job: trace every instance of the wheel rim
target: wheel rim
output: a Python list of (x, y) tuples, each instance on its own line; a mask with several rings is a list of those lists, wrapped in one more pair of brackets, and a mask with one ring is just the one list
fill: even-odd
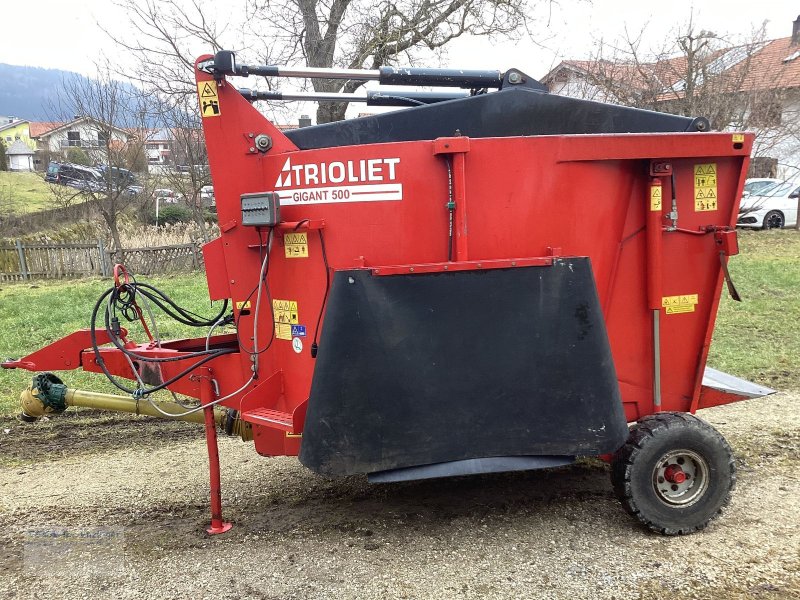
[(709, 469), (707, 461), (694, 451), (682, 449), (672, 451), (662, 456), (656, 463), (653, 473), (653, 485), (656, 495), (661, 502), (670, 506), (688, 506), (698, 501), (707, 490), (709, 478)]
[(773, 214), (768, 217), (767, 224), (768, 228), (781, 228), (783, 225), (783, 220), (781, 216), (777, 214)]

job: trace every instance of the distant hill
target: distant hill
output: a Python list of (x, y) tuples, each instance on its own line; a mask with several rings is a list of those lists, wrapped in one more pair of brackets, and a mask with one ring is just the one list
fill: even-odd
[[(11, 116), (32, 121), (46, 121), (59, 120), (63, 115), (54, 114), (53, 105), (57, 106), (57, 95), (62, 88), (63, 81), (75, 78), (86, 79), (83, 75), (73, 72), (64, 70), (12, 65), (0, 63), (0, 116), (5, 117)], [(151, 122), (147, 124), (154, 126)]]
[(0, 63), (0, 80), (4, 84), (0, 88), (0, 116), (11, 116), (34, 121), (46, 121), (53, 120), (52, 110), (49, 103), (54, 100), (65, 78), (82, 78), (79, 74), (63, 70), (11, 65)]

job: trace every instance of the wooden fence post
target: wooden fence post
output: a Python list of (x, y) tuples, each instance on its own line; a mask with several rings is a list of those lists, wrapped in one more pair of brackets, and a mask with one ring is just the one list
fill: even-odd
[(193, 243), (191, 244), (192, 252), (193, 266), (195, 270), (198, 270), (199, 268), (198, 250), (196, 245), (197, 244)]
[(100, 267), (100, 275), (107, 278), (109, 271), (106, 252), (103, 240), (99, 237), (97, 241), (99, 255)]
[(20, 266), (20, 272), (24, 280), (26, 280), (30, 278), (24, 253), (24, 248), (20, 240), (16, 240), (15, 243), (17, 250), (19, 258)]

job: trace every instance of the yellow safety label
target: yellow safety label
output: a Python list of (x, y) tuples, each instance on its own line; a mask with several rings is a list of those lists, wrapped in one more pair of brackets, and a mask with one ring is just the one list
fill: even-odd
[(285, 323), (279, 323), (275, 322), (275, 338), (284, 340), (291, 341), (292, 337), (291, 332), (291, 324)]
[(291, 325), (294, 324), (299, 324), (298, 311), (298, 306), (297, 301), (273, 299), (273, 306), (274, 322)]
[(666, 309), (666, 314), (676, 314), (693, 312), (695, 311), (695, 307), (698, 303), (698, 294), (691, 294), (687, 295), (669, 296), (662, 298), (662, 307)]
[(214, 81), (206, 81), (197, 83), (198, 94), (201, 112), (202, 117), (214, 117), (219, 116), (221, 112), (217, 89), (217, 83)]
[(304, 258), (308, 257), (308, 243), (306, 231), (301, 233), (288, 233), (284, 235), (285, 257), (288, 258)]
[(743, 143), (745, 139), (745, 138), (744, 134), (738, 133), (740, 134), (732, 134), (732, 142), (735, 143)]
[(662, 211), (662, 186), (651, 186), (650, 211)]
[(694, 165), (694, 190), (695, 212), (713, 211), (717, 210), (717, 168), (716, 163)]
[(251, 305), (251, 303), (248, 299), (248, 301), (240, 301), (236, 302), (236, 308), (237, 310), (250, 309)]

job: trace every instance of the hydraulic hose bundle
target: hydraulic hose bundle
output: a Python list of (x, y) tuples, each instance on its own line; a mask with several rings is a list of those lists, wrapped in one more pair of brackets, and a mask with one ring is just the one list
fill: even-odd
[[(213, 327), (224, 321), (229, 301), (224, 301), (221, 310), (213, 317), (205, 318), (179, 305), (162, 291), (149, 284), (137, 282), (122, 265), (115, 265), (114, 272), (115, 285), (104, 292), (97, 301), (92, 312), (90, 328), (91, 341), (97, 363), (111, 383), (121, 390), (137, 397), (144, 397), (152, 393), (166, 388), (173, 383), (186, 376), (199, 366), (223, 355), (237, 352), (236, 348), (209, 349), (187, 353), (177, 357), (156, 357), (144, 356), (128, 349), (120, 324), (121, 318), (128, 322), (140, 321), (152, 343), (160, 344), (158, 333), (150, 303), (152, 303), (177, 322), (192, 327)], [(104, 305), (103, 323), (111, 341), (117, 349), (126, 356), (139, 383), (135, 389), (121, 384), (108, 370), (101, 355), (97, 338), (97, 322), (101, 310)], [(139, 377), (132, 360), (156, 364), (201, 358), (170, 379), (152, 387), (146, 387)], [(144, 305), (151, 323), (153, 331), (148, 327), (138, 298), (144, 299)]]

